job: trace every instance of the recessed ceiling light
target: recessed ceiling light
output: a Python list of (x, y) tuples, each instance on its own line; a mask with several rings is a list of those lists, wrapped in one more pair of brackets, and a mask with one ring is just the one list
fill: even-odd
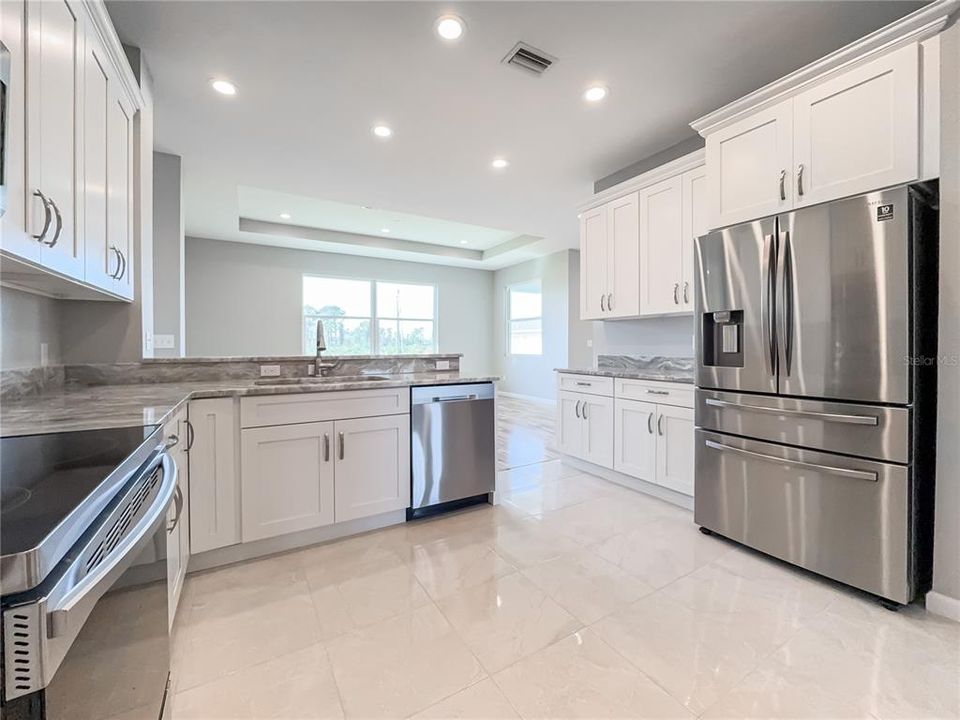
[(442, 39), (450, 41), (456, 40), (460, 38), (464, 32), (465, 24), (462, 19), (454, 15), (444, 15), (439, 18), (434, 26), (437, 33)]
[(584, 98), (587, 102), (594, 103), (600, 102), (606, 98), (609, 92), (607, 87), (600, 85), (595, 85), (586, 89), (583, 95)]
[(462, 240), (461, 239), (460, 244), (464, 245), (468, 244), (468, 241), (466, 240)]
[(390, 229), (388, 228), (381, 228), (380, 232), (386, 234), (390, 233)]
[(496, 158), (491, 162), (491, 166), (496, 169), (504, 169), (509, 166), (509, 162), (503, 158)]
[(373, 208), (371, 206), (363, 205), (362, 204), (361, 209), (365, 210), (369, 210)]
[(392, 129), (388, 126), (381, 124), (373, 126), (372, 131), (375, 136), (385, 139), (391, 137), (393, 133)]
[(233, 96), (237, 94), (237, 87), (230, 81), (223, 79), (211, 79), (210, 82), (212, 88), (217, 92), (223, 95), (229, 96)]
[(291, 219), (291, 215), (288, 213), (284, 212), (279, 214), (279, 217), (284, 220), (288, 220)]

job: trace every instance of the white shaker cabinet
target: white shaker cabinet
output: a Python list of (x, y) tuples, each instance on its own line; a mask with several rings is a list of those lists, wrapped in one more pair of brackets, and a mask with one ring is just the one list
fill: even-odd
[(334, 423), (336, 442), (335, 481), (335, 504), (334, 519), (338, 522), (376, 515), (390, 511), (401, 510), (410, 507), (410, 421), (407, 415), (394, 415), (377, 417), (339, 420)]
[(558, 396), (557, 438), (558, 448), (562, 453), (578, 457), (582, 454), (583, 425), (580, 420), (580, 409), (582, 402), (582, 397), (579, 393), (561, 391)]
[(188, 416), (191, 432), (189, 457), (190, 469), (191, 510), (189, 519), (191, 549), (194, 554), (239, 543), (241, 539), (239, 475), (237, 465), (237, 439), (239, 434), (236, 406), (234, 398), (196, 399), (189, 403)]
[(613, 467), (613, 398), (583, 393), (561, 391), (559, 395), (558, 412), (560, 447), (562, 452), (605, 467)]
[(792, 163), (793, 153), (793, 100), (786, 100), (713, 132), (706, 137), (706, 165), (708, 169), (709, 214), (711, 227), (718, 228), (777, 213), (793, 207)]
[(615, 402), (614, 453), (613, 469), (617, 471), (652, 483), (656, 483), (657, 471), (656, 453), (657, 443), (656, 427), (657, 419), (657, 404), (617, 398)]
[(657, 466), (656, 483), (683, 494), (692, 496), (694, 492), (694, 411), (690, 408), (665, 405), (657, 405), (657, 414), (656, 460)]
[(81, 51), (84, 41), (84, 17), (81, 4), (66, 0), (26, 2), (27, 88), (27, 202), (27, 232), (38, 240), (40, 247), (40, 265), (72, 278), (82, 279), (84, 275), (84, 259), (82, 237), (78, 230), (78, 208), (82, 196), (77, 149), (81, 107)]
[(332, 524), (334, 520), (334, 471), (333, 452), (334, 422), (316, 422), (311, 423), (243, 429), (241, 435), (242, 539), (247, 542)]
[(189, 533), (189, 473), (188, 450), (189, 434), (185, 408), (164, 426), (164, 436), (166, 441), (175, 443), (169, 451), (177, 467), (177, 487), (175, 491), (174, 501), (169, 508), (166, 520), (166, 554), (167, 564), (169, 625), (172, 626), (185, 580), (190, 554)]
[(682, 257), (682, 185), (680, 176), (676, 176), (639, 191), (640, 225), (639, 240), (641, 255), (640, 311), (645, 315), (671, 313), (681, 311)]
[(694, 303), (694, 239), (709, 233), (708, 210), (707, 173), (705, 165), (700, 167), (686, 172), (681, 177), (682, 191), (681, 272), (681, 287), (679, 295), (683, 311), (692, 312)]
[(581, 319), (600, 319), (604, 314), (607, 289), (608, 257), (608, 247), (606, 226), (607, 214), (605, 206), (601, 206), (581, 213), (580, 222), (580, 274), (581, 282), (580, 291)]
[(639, 197), (638, 193), (630, 193), (605, 205), (607, 216), (607, 289), (605, 307), (605, 317), (610, 318), (636, 317), (640, 312), (640, 251), (639, 232), (640, 218)]
[(817, 85), (793, 98), (793, 174), (795, 189), (795, 208), (913, 181), (919, 177), (920, 118), (919, 87), (919, 44), (913, 43)]

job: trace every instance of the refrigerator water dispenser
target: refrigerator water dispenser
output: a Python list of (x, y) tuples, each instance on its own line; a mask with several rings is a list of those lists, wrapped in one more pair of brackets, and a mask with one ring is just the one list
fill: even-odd
[(703, 356), (702, 361), (704, 365), (711, 366), (734, 367), (743, 367), (743, 351), (742, 342), (743, 310), (730, 310), (703, 314), (703, 336), (702, 340)]

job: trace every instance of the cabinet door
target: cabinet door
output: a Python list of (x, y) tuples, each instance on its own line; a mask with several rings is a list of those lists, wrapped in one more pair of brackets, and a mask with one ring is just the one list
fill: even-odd
[(687, 408), (660, 405), (657, 409), (658, 414), (657, 423), (657, 483), (680, 493), (691, 496), (694, 494), (694, 410)]
[(794, 98), (794, 145), (796, 206), (814, 204), (916, 180), (919, 176), (919, 46), (914, 43), (818, 85)]
[(608, 290), (607, 288), (606, 317), (634, 317), (640, 314), (640, 249), (639, 228), (640, 222), (638, 193), (632, 193), (607, 204), (607, 233), (608, 237), (607, 266)]
[(107, 198), (108, 221), (107, 232), (109, 249), (114, 250), (121, 262), (117, 274), (114, 292), (128, 299), (132, 299), (134, 282), (133, 227), (133, 112), (126, 99), (121, 96), (119, 86), (114, 82), (110, 98), (108, 121), (108, 145), (107, 149), (108, 169)]
[(240, 543), (240, 495), (236, 461), (238, 428), (234, 400), (229, 398), (190, 401), (188, 415), (192, 429), (193, 440), (189, 455), (189, 464), (191, 509), (189, 520), (191, 550), (196, 553)]
[(616, 399), (614, 406), (615, 414), (614, 437), (614, 457), (613, 468), (620, 472), (650, 482), (656, 482), (657, 465), (656, 460), (657, 437), (656, 433), (657, 407), (654, 403)]
[(78, 103), (83, 53), (84, 30), (80, 6), (68, 0), (27, 2), (27, 92), (28, 110), (27, 191), (30, 195), (28, 224), (31, 234), (40, 235), (45, 225), (44, 203), (32, 193), (40, 190), (49, 201), (50, 222), (41, 248), (40, 263), (46, 267), (73, 278), (83, 279), (84, 261), (77, 209), (80, 202), (78, 131), (81, 126)]
[(561, 453), (577, 457), (582, 455), (583, 424), (580, 413), (580, 409), (583, 403), (584, 396), (571, 392), (560, 392), (558, 396), (557, 423), (557, 445)]
[(334, 429), (336, 434), (335, 517), (338, 522), (404, 509), (410, 506), (410, 424), (409, 415), (364, 418), (336, 421)]
[(110, 250), (108, 238), (109, 219), (107, 198), (108, 188), (108, 146), (110, 142), (108, 123), (113, 90), (109, 62), (94, 29), (88, 26), (83, 68), (84, 93), (83, 114), (83, 232), (85, 254), (85, 281), (109, 291), (114, 291), (116, 282), (115, 277), (121, 265), (118, 254)]
[(793, 155), (793, 100), (790, 99), (738, 121), (706, 136), (706, 166), (708, 170), (709, 222), (711, 230), (778, 213), (793, 207), (792, 159)]
[(581, 312), (581, 319), (599, 319), (605, 314), (607, 286), (607, 238), (605, 205), (582, 213), (580, 220), (580, 266), (581, 288), (580, 296)]
[(680, 296), (682, 309), (692, 312), (694, 301), (694, 239), (708, 233), (707, 204), (707, 179), (706, 166), (686, 172), (681, 176), (682, 194), (682, 247), (681, 251), (682, 281)]
[(588, 461), (607, 468), (613, 468), (614, 434), (614, 399), (606, 397), (583, 395), (581, 406), (581, 415), (583, 419), (582, 458)]
[(242, 540), (247, 542), (332, 524), (334, 520), (334, 468), (332, 448), (334, 425), (330, 422), (244, 429), (241, 436)]
[(640, 193), (640, 238), (642, 276), (640, 309), (643, 314), (675, 313), (681, 311), (682, 244), (682, 185), (680, 175), (643, 189)]
[(174, 502), (170, 505), (166, 519), (166, 552), (169, 625), (172, 627), (185, 579), (189, 552), (188, 543), (184, 543), (184, 537), (189, 535), (188, 525), (186, 517), (189, 505), (188, 492), (189, 479), (188, 470), (186, 412), (181, 410), (164, 428), (164, 437), (176, 436), (179, 442), (169, 451), (177, 467), (177, 489)]

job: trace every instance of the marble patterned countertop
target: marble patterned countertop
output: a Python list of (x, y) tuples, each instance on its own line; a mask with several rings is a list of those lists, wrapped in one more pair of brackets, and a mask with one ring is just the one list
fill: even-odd
[(693, 385), (694, 379), (692, 375), (680, 373), (668, 373), (651, 371), (608, 368), (575, 369), (571, 368), (557, 368), (555, 372), (562, 373), (607, 377), (681, 383)]
[(597, 367), (586, 369), (556, 368), (556, 372), (607, 377), (694, 384), (693, 359), (655, 356), (598, 355)]
[(424, 373), (391, 374), (387, 380), (357, 381), (269, 385), (250, 380), (195, 381), (146, 384), (67, 386), (60, 390), (18, 400), (4, 402), (0, 411), (0, 433), (4, 436), (163, 423), (185, 403), (191, 399), (244, 396), (273, 395), (405, 387), (428, 385), (492, 382), (501, 379), (494, 376), (461, 376), (457, 373), (446, 372)]

